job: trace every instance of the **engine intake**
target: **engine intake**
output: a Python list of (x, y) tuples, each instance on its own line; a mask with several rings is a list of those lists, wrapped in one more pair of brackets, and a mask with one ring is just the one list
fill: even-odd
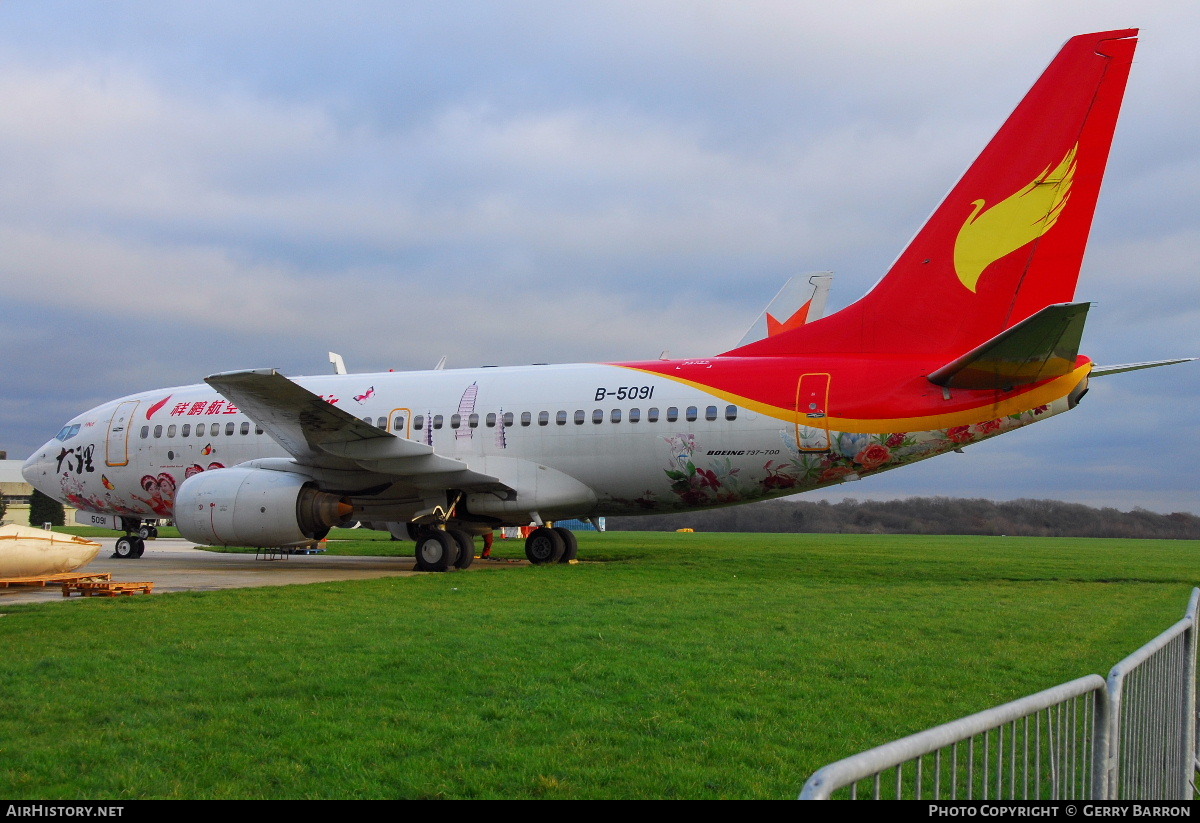
[(352, 511), (352, 507), (333, 494), (320, 491), (311, 479), (301, 475), (260, 469), (232, 467), (195, 474), (180, 485), (175, 499), (174, 518), (181, 535), (189, 541), (207, 545), (262, 547), (281, 547), (306, 543), (324, 537), (332, 526), (344, 520)]

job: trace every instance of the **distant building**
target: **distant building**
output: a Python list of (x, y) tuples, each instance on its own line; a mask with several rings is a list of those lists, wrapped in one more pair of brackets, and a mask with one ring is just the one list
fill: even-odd
[[(9, 524), (42, 526), (39, 524), (30, 524), (29, 519), (30, 498), (33, 491), (32, 486), (23, 479), (21, 472), (24, 460), (11, 460), (0, 458), (0, 497), (5, 503), (5, 512), (0, 517), (0, 525)], [(75, 509), (68, 505), (64, 505), (66, 525), (75, 525)]]
[(25, 481), (21, 474), (22, 461), (16, 460), (0, 459), (0, 498), (4, 501), (6, 508), (4, 514), (0, 516), (0, 525), (12, 523), (22, 525), (29, 525), (28, 516), (32, 486)]

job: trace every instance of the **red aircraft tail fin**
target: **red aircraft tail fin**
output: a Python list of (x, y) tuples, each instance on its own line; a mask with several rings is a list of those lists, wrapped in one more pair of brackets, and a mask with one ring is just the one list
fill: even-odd
[(834, 315), (725, 353), (740, 356), (834, 353), (888, 353), (956, 357), (1050, 305), (1072, 301), (1136, 42), (1136, 29), (1080, 35), (1069, 40), (994, 137), (881, 280), (866, 296)]

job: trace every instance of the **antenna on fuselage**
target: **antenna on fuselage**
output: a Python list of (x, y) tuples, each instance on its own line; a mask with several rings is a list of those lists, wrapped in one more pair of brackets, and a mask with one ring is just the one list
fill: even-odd
[(443, 355), (435, 366), (433, 370), (444, 370), (447, 360), (447, 356)]
[(343, 359), (341, 355), (333, 352), (328, 352), (329, 362), (333, 364), (335, 369), (335, 374), (343, 375), (348, 373)]

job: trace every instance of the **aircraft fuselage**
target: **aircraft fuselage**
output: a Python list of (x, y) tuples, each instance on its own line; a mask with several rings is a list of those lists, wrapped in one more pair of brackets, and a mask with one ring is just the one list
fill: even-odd
[[(1087, 361), (1066, 376), (1010, 391), (947, 391), (928, 382), (929, 361), (896, 359), (759, 357), (536, 366), (302, 377), (294, 382), (358, 418), (400, 437), (432, 445), (435, 452), (481, 470), (518, 460), (562, 472), (592, 491), (567, 508), (542, 515), (565, 517), (642, 514), (705, 508), (787, 495), (846, 481), (943, 453), (1067, 410), (1086, 381)], [(206, 384), (141, 392), (98, 406), (74, 418), (27, 462), (25, 474), (38, 488), (84, 511), (149, 518), (172, 518), (175, 491), (189, 476), (257, 460), (290, 456), (245, 414)], [(358, 478), (342, 471), (340, 491), (370, 499), (370, 520), (404, 519), (415, 491), (400, 481), (394, 490), (356, 488)], [(526, 524), (527, 510), (505, 519)]]

